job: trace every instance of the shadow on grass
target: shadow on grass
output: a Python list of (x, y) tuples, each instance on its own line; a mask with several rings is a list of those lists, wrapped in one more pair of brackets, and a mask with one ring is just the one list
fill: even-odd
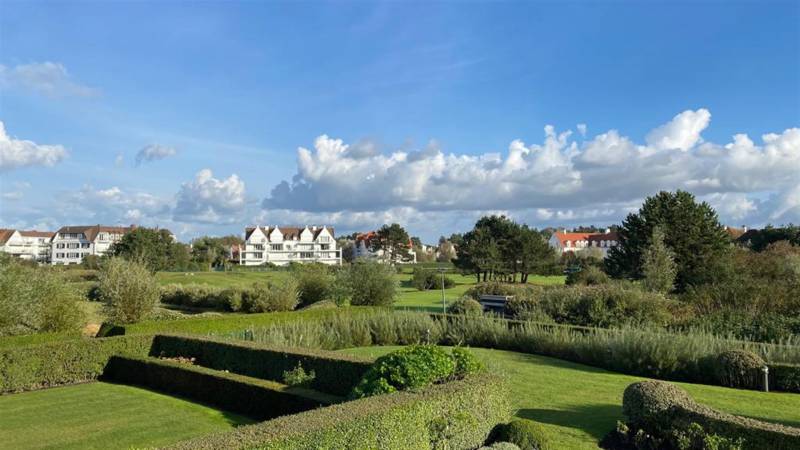
[(620, 405), (606, 404), (580, 406), (566, 410), (538, 409), (521, 409), (517, 411), (516, 416), (532, 420), (537, 422), (582, 430), (599, 441), (609, 432), (613, 430), (617, 420), (622, 419), (622, 409)]

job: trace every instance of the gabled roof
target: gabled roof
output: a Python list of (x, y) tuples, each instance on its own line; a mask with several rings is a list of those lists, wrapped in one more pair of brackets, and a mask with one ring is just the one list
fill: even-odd
[(4, 244), (9, 240), (16, 230), (12, 229), (0, 229), (0, 244)]
[(61, 228), (56, 232), (57, 234), (74, 233), (83, 233), (89, 242), (94, 242), (94, 241), (100, 232), (120, 234), (124, 234), (131, 231), (134, 227), (119, 227), (111, 226), (93, 225), (91, 226), (66, 226)]
[(46, 231), (27, 230), (25, 231), (20, 231), (20, 235), (24, 237), (38, 237), (51, 238), (53, 237), (55, 233), (54, 232)]
[(618, 233), (614, 232), (604, 233), (587, 233), (565, 232), (554, 232), (553, 235), (563, 245), (567, 242), (588, 241), (586, 242), (618, 241), (619, 239)]
[[(249, 239), (254, 231), (258, 228), (269, 238), (270, 234), (277, 228), (283, 236), (283, 240), (294, 240), (295, 238), (299, 239), (301, 234), (305, 229), (306, 227), (295, 227), (283, 226), (271, 227), (268, 226), (264, 227), (245, 227), (245, 240)], [(318, 226), (314, 230), (312, 226), (307, 227), (313, 234), (313, 239), (317, 238), (323, 229), (327, 229), (333, 238), (335, 236), (335, 232), (333, 227)]]

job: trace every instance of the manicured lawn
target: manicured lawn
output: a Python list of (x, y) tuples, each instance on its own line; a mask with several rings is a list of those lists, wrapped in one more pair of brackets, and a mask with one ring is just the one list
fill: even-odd
[(45, 448), (103, 449), (162, 446), (199, 435), (226, 430), (241, 424), (252, 423), (252, 420), (195, 403), (135, 387), (100, 382), (0, 396), (0, 447), (12, 449)]
[(158, 282), (163, 285), (170, 284), (206, 284), (219, 287), (240, 287), (249, 286), (253, 283), (258, 282), (264, 282), (282, 277), (287, 276), (288, 272), (278, 271), (256, 272), (234, 271), (228, 272), (160, 272), (157, 274)]
[[(621, 401), (623, 391), (628, 385), (643, 378), (624, 375), (552, 358), (506, 351), (475, 348), (474, 352), (486, 365), (489, 370), (502, 374), (511, 384), (513, 405), (517, 416), (535, 420), (545, 425), (554, 444), (553, 448), (568, 449), (597, 448), (597, 443), (622, 418)], [(713, 386), (678, 383), (699, 402), (727, 412), (800, 427), (800, 394), (768, 393), (732, 389)], [(399, 347), (371, 347), (342, 350), (355, 355), (376, 357)]]

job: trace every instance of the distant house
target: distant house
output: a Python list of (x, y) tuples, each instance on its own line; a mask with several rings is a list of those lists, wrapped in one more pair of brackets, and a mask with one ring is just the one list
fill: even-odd
[(239, 263), (243, 265), (260, 265), (269, 263), (283, 266), (292, 262), (305, 263), (315, 262), (332, 265), (341, 265), (341, 251), (337, 249), (333, 228), (324, 226), (287, 227), (283, 226), (257, 226), (245, 228), (245, 244), (238, 249)]
[(608, 230), (604, 233), (583, 233), (560, 231), (554, 232), (549, 240), (549, 245), (561, 253), (585, 251), (591, 249), (596, 249), (600, 251), (603, 257), (606, 257), (609, 250), (619, 244), (619, 238), (617, 233)]
[(93, 225), (91, 226), (66, 226), (59, 229), (52, 238), (51, 264), (58, 265), (80, 264), (85, 256), (90, 255), (103, 256), (114, 243), (122, 239), (123, 235), (135, 229), (135, 224), (128, 227)]
[(728, 235), (732, 240), (736, 241), (745, 234), (748, 230), (747, 226), (742, 226), (742, 228), (737, 228), (733, 227), (725, 226), (725, 230)]
[(0, 251), (7, 253), (22, 259), (40, 262), (48, 262), (50, 258), (51, 240), (54, 234), (53, 232), (29, 230), (0, 229)]
[[(354, 251), (354, 257), (357, 258), (377, 259), (382, 261), (386, 260), (384, 251), (380, 249), (374, 251), (371, 249), (372, 241), (377, 238), (376, 232), (372, 231), (360, 234), (356, 236)], [(409, 239), (408, 246), (408, 255), (405, 257), (398, 255), (394, 258), (397, 260), (391, 262), (398, 264), (413, 264), (417, 262), (417, 256), (415, 251), (414, 251), (412, 242)]]

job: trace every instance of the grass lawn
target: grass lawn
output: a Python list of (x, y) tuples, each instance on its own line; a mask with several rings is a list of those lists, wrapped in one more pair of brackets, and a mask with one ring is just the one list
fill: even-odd
[(101, 449), (162, 446), (195, 436), (230, 429), (240, 424), (253, 423), (253, 420), (185, 400), (130, 386), (96, 382), (92, 383), (0, 396), (0, 447), (12, 449), (47, 448)]
[(161, 272), (157, 273), (157, 278), (160, 285), (174, 284), (206, 284), (218, 287), (245, 287), (257, 282), (264, 282), (287, 276), (288, 272), (269, 271), (265, 272), (228, 271), (230, 272)]
[[(488, 369), (504, 375), (511, 383), (513, 405), (517, 416), (534, 420), (545, 424), (555, 448), (562, 449), (597, 448), (597, 443), (622, 417), (621, 404), (623, 391), (630, 384), (643, 378), (624, 375), (548, 357), (498, 350), (474, 348), (474, 352), (486, 365)], [(800, 394), (756, 392), (704, 385), (677, 383), (689, 392), (697, 401), (726, 412), (800, 427)], [(370, 347), (342, 350), (355, 355), (376, 357), (399, 347)]]

